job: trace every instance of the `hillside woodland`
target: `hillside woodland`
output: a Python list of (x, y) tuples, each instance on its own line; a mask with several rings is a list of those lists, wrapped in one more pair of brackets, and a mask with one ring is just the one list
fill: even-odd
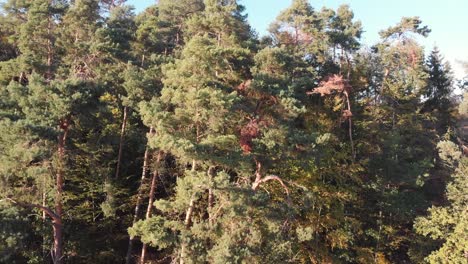
[(403, 17), (399, 23), (381, 31), (381, 41), (370, 47), (360, 41), (365, 26), (355, 19), (350, 6), (316, 9), (305, 0), (296, 0), (272, 22), (267, 35), (261, 38), (248, 24), (245, 8), (234, 0), (161, 0), (138, 14), (122, 0), (8, 0), (1, 3), (0, 22), (0, 263), (273, 263), (468, 263), (468, 81), (455, 79), (440, 50), (426, 50), (417, 42), (431, 31), (418, 17)]

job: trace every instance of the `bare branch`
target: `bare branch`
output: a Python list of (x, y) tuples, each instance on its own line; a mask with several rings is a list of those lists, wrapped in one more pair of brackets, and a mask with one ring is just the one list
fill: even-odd
[(278, 181), (284, 189), (287, 195), (289, 196), (289, 190), (288, 188), (280, 177), (275, 175), (268, 175), (261, 179), (254, 182), (252, 186), (252, 189), (255, 190), (260, 186), (260, 184), (273, 180)]
[(227, 203), (223, 202), (219, 205), (219, 207), (218, 208), (211, 218), (211, 221), (214, 221), (218, 216), (221, 211), (224, 207), (224, 205)]
[(4, 201), (8, 201), (13, 204), (21, 207), (28, 208), (36, 208), (41, 210), (47, 214), (54, 222), (61, 222), (61, 220), (59, 216), (49, 208), (38, 204), (36, 204), (21, 202), (11, 198), (5, 198), (1, 200), (0, 201), (0, 202), (6, 200)]

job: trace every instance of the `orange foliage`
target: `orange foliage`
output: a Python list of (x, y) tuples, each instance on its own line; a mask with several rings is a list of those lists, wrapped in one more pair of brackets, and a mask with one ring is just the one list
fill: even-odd
[(335, 74), (328, 77), (323, 81), (321, 82), (320, 83), (318, 87), (313, 89), (311, 92), (307, 92), (307, 94), (319, 94), (322, 96), (326, 95), (330, 95), (333, 91), (342, 92), (348, 92), (348, 94), (351, 89), (351, 87), (349, 84), (348, 80), (347, 80), (341, 75), (339, 75)]
[(344, 109), (342, 112), (342, 119), (347, 120), (353, 116), (349, 104), (349, 100), (348, 96), (352, 88), (347, 79), (340, 75), (335, 74), (335, 75), (328, 76), (325, 80), (320, 82), (319, 86), (315, 88), (311, 91), (306, 94), (320, 94), (321, 96), (330, 95), (334, 92), (338, 92), (344, 96), (346, 101), (348, 104), (348, 109)]

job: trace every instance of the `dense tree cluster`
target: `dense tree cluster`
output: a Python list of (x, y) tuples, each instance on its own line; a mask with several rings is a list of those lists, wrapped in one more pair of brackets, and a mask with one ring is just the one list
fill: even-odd
[[(429, 35), (430, 29), (417, 17), (405, 17), (396, 25), (380, 32), (381, 41), (372, 47), (363, 46), (360, 39), (364, 29), (347, 5), (316, 10), (305, 0), (296, 0), (272, 22), (268, 36), (259, 39), (247, 22), (244, 7), (235, 0), (161, 0), (138, 14), (122, 0), (10, 0), (3, 2), (0, 14), (0, 263), (394, 263), (464, 263), (468, 261), (468, 97), (465, 84), (456, 81), (438, 49), (434, 49), (427, 58), (416, 38)], [(460, 99), (454, 92), (458, 84), (465, 97)]]

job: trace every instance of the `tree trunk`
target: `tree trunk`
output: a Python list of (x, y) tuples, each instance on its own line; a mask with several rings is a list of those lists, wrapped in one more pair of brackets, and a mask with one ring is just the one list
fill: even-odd
[[(141, 204), (142, 204), (143, 197), (144, 187), (147, 177), (148, 169), (149, 151), (149, 148), (147, 145), (144, 155), (143, 166), (140, 184), (137, 196), (137, 198), (132, 225), (136, 223), (139, 218)], [(129, 243), (127, 252), (126, 257), (126, 264), (130, 264), (131, 262), (131, 253), (132, 251), (134, 238), (130, 237), (129, 239)], [(153, 127), (150, 127), (150, 129), (149, 133), (151, 134), (154, 132)]]
[[(45, 257), (48, 253), (48, 247), (46, 241), (46, 237), (44, 233), (42, 236), (42, 256), (44, 260), (45, 258)], [(47, 206), (46, 201), (46, 189), (45, 184), (44, 182), (42, 197), (42, 206), (45, 207)], [(44, 225), (45, 225), (46, 219), (47, 216), (45, 211), (43, 209), (42, 211), (42, 220)]]
[(47, 67), (46, 78), (47, 80), (51, 80), (52, 78), (52, 73), (53, 53), (53, 46), (51, 34), (52, 26), (51, 16), (48, 16), (47, 35), (47, 61), (46, 63)]
[(56, 218), (53, 219), (53, 234), (54, 238), (53, 257), (54, 264), (61, 264), (63, 256), (63, 228), (62, 219), (63, 211), (62, 198), (63, 194), (64, 174), (64, 170), (65, 146), (67, 135), (68, 135), (69, 121), (68, 119), (63, 119), (60, 124), (60, 128), (63, 130), (63, 134), (58, 136), (58, 163), (56, 175), (56, 189), (55, 206), (55, 210)]
[[(209, 223), (211, 227), (213, 224), (213, 219), (212, 210), (214, 202), (214, 195), (213, 190), (214, 189), (210, 188), (208, 190), (208, 207)], [(209, 180), (210, 178), (210, 185), (213, 181), (215, 167), (214, 166), (210, 166), (208, 170)]]
[[(190, 201), (189, 202), (189, 207), (186, 212), (186, 215), (184, 223), (187, 229), (190, 226), (191, 222), (191, 217), (193, 213), (194, 205), (194, 197), (191, 197)], [(185, 248), (186, 246), (184, 242), (182, 242), (181, 245), (180, 257), (179, 264), (184, 264), (185, 252)], [(194, 158), (192, 161), (192, 166), (191, 171), (196, 171), (197, 162)], [(198, 137), (198, 127), (197, 125), (197, 139)]]
[[(352, 133), (352, 116), (349, 116), (348, 118), (348, 122), (349, 126), (348, 129), (348, 133), (350, 141), (352, 153), (352, 160), (355, 161), (356, 155)], [(350, 114), (352, 113), (351, 110), (351, 106), (348, 92), (345, 91), (344, 93), (346, 98), (347, 105), (347, 109)], [(348, 75), (349, 77), (349, 74)]]
[[(159, 167), (161, 160), (163, 152), (159, 150), (156, 162), (156, 167), (154, 170), (152, 177), (150, 190), (149, 197), (148, 205), (146, 213), (146, 219), (148, 219), (151, 217), (154, 200), (155, 193), (157, 185), (157, 177), (159, 177)], [(144, 264), (146, 256), (147, 247), (147, 243), (143, 243), (142, 252), (141, 250), (140, 264)]]
[(151, 217), (154, 200), (155, 197), (154, 197), (157, 185), (157, 177), (159, 177), (159, 168), (158, 168), (160, 164), (162, 156), (162, 151), (159, 151), (156, 162), (156, 167), (153, 173), (152, 178), (149, 196), (149, 201), (146, 214), (146, 219), (150, 218)]
[(127, 122), (127, 118), (128, 108), (125, 106), (123, 110), (123, 119), (122, 123), (120, 136), (119, 149), (118, 154), (116, 171), (115, 175), (115, 179), (117, 179), (119, 176), (120, 168), (121, 164), (121, 160), (123, 148), (123, 143), (125, 135), (126, 126)]
[(63, 227), (61, 219), (55, 219), (57, 220), (53, 220), (53, 225), (52, 223), (53, 229), (54, 244), (53, 255), (53, 263), (55, 264), (59, 264), (63, 263)]
[[(46, 207), (46, 199), (45, 186), (42, 194), (42, 206)], [(46, 214), (43, 210), (42, 212), (42, 219), (45, 223), (46, 215)]]
[[(185, 223), (186, 228), (189, 228), (191, 223), (191, 217), (193, 213), (194, 207), (194, 197), (190, 198), (189, 207), (187, 210), (185, 219), (184, 223)], [(185, 248), (186, 246), (184, 242), (182, 242), (181, 247), (180, 259), (179, 264), (184, 264), (185, 252)]]

